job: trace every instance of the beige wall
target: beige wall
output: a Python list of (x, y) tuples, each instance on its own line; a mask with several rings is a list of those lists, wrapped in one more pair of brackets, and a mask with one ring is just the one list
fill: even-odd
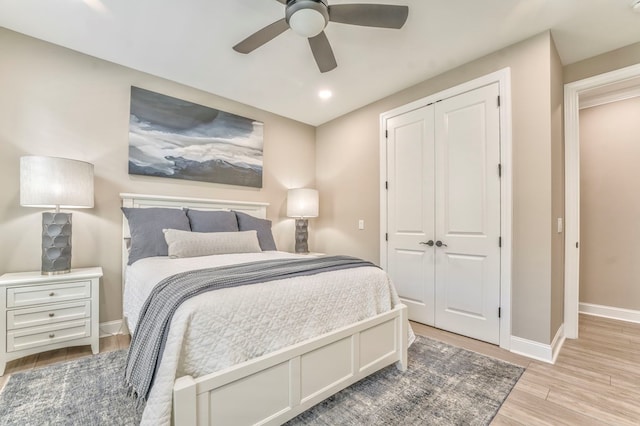
[(580, 110), (580, 159), (581, 163), (580, 198), (581, 225), (580, 302), (636, 310), (640, 310), (640, 261), (640, 198), (638, 194), (640, 147), (640, 97), (627, 100)]
[[(270, 202), (268, 217), (274, 221), (274, 233), (279, 249), (293, 250), (293, 220), (286, 218), (286, 189), (292, 187), (313, 186), (315, 178), (315, 131), (313, 127), (219, 97), (40, 41), (0, 28), (0, 179), (2, 186), (0, 193), (0, 273), (40, 269), (41, 209), (19, 207), (19, 157), (25, 155), (45, 155), (66, 157), (89, 161), (95, 165), (95, 209), (74, 211), (73, 267), (102, 266), (105, 272), (101, 291), (100, 318), (102, 322), (121, 318), (120, 246), (121, 220), (119, 192), (126, 192)], [(262, 189), (236, 187), (224, 185), (128, 175), (128, 130), (130, 85), (132, 85), (264, 121), (264, 172)]]
[(640, 42), (618, 49), (565, 66), (563, 70), (563, 78), (565, 83), (576, 81), (597, 75), (640, 63)]
[(564, 229), (564, 208), (565, 204), (564, 193), (564, 157), (563, 96), (564, 87), (563, 82), (563, 68), (555, 45), (551, 38), (551, 155), (552, 179), (552, 199), (551, 236), (552, 240), (551, 255), (551, 291), (550, 295), (551, 307), (550, 337), (553, 338), (564, 322), (564, 232), (558, 233), (558, 218), (562, 219)]
[[(552, 65), (551, 38), (549, 33), (543, 33), (414, 86), (323, 125), (316, 131), (316, 182), (321, 194), (331, 194), (331, 202), (322, 202), (320, 216), (316, 221), (318, 244), (316, 249), (330, 253), (348, 253), (378, 262), (380, 248), (379, 189), (379, 117), (381, 113), (462, 83), (506, 67), (511, 67), (512, 78), (513, 148), (513, 236), (512, 335), (548, 344), (552, 337), (551, 329), (552, 219), (552, 186), (561, 185), (557, 178), (552, 183), (552, 113), (557, 114), (557, 97), (552, 100)], [(554, 92), (557, 96), (558, 65), (554, 56)], [(357, 230), (358, 218), (365, 218), (366, 230)], [(557, 115), (556, 115), (553, 124), (557, 138)], [(553, 150), (558, 150), (556, 138)]]

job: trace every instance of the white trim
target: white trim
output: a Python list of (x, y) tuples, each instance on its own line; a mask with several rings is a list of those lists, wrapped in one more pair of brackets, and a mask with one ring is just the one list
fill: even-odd
[(589, 90), (628, 79), (640, 77), (640, 63), (625, 68), (566, 84), (564, 92), (565, 158), (565, 298), (564, 308), (565, 314), (564, 322), (566, 338), (578, 338), (579, 284), (579, 250), (575, 247), (580, 240), (580, 188), (579, 183), (580, 179), (579, 118), (580, 95), (586, 95)]
[(104, 322), (99, 324), (99, 337), (102, 338), (117, 335), (124, 335), (129, 333), (123, 328), (123, 320), (116, 320), (112, 321)]
[(549, 345), (526, 339), (515, 336), (511, 336), (511, 352), (532, 358), (547, 363), (554, 364), (565, 340), (564, 331), (564, 326), (562, 325), (558, 330), (551, 344)]
[(579, 305), (580, 313), (583, 314), (607, 318), (617, 320), (636, 323), (640, 323), (640, 311), (608, 306), (585, 303), (580, 303)]
[(513, 214), (512, 181), (513, 177), (512, 170), (513, 161), (512, 152), (512, 114), (511, 91), (511, 77), (510, 68), (500, 71), (499, 80), (501, 98), (500, 119), (501, 151), (501, 168), (502, 172), (501, 185), (501, 233), (502, 237), (501, 260), (501, 310), (500, 333), (500, 347), (510, 350), (511, 324), (512, 254), (512, 218)]
[(565, 101), (564, 109), (565, 121), (565, 224), (565, 264), (564, 279), (565, 283), (564, 306), (564, 321), (566, 338), (578, 338), (578, 311), (577, 306), (579, 294), (579, 246), (580, 213), (579, 215), (580, 194), (579, 179), (580, 173), (578, 133), (579, 105), (577, 93), (569, 85), (565, 85), (564, 97)]
[(638, 86), (613, 91), (595, 96), (584, 97), (587, 99), (580, 99), (580, 103), (579, 108), (582, 109), (593, 107), (624, 100), (640, 97), (640, 87), (636, 87)]
[(551, 344), (552, 350), (552, 359), (551, 363), (555, 365), (555, 363), (566, 338), (564, 331), (564, 323), (559, 328)]
[(391, 118), (425, 106), (436, 101), (448, 98), (494, 83), (498, 82), (501, 103), (500, 116), (501, 162), (502, 168), (501, 191), (501, 233), (502, 239), (501, 262), (501, 294), (500, 347), (509, 350), (511, 345), (511, 297), (512, 275), (512, 170), (512, 117), (510, 68), (505, 68), (500, 70), (418, 100), (386, 112), (380, 115), (380, 263), (383, 269), (387, 268), (386, 238), (387, 228), (387, 193), (385, 185), (387, 177), (386, 121)]
[(259, 202), (237, 201), (200, 198), (172, 196), (142, 194), (124, 193), (120, 193), (120, 198), (124, 200), (131, 199), (133, 204), (137, 207), (139, 205), (160, 206), (164, 206), (168, 207), (173, 206), (200, 206), (220, 209), (224, 206), (231, 208), (239, 205), (245, 208), (251, 206), (261, 208), (269, 206), (269, 202)]

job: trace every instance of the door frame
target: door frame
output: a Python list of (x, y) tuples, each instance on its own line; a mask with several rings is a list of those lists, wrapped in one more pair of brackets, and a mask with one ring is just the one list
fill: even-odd
[(566, 84), (564, 90), (565, 161), (565, 262), (564, 281), (565, 285), (564, 302), (564, 330), (565, 338), (578, 339), (579, 291), (579, 272), (580, 258), (579, 254), (580, 232), (580, 147), (579, 124), (580, 95), (587, 95), (589, 91), (608, 85), (634, 78), (640, 77), (640, 64), (634, 65)]
[(501, 309), (499, 346), (504, 349), (510, 350), (511, 340), (511, 316), (512, 258), (512, 205), (513, 201), (512, 192), (512, 124), (511, 89), (511, 71), (508, 67), (428, 96), (391, 110), (380, 114), (380, 246), (380, 262), (383, 269), (387, 270), (387, 243), (386, 239), (387, 227), (387, 164), (386, 121), (391, 118), (441, 100), (455, 96), (494, 83), (498, 83), (500, 96), (500, 160), (502, 177), (500, 182), (501, 204), (500, 208), (501, 220), (500, 228), (502, 240), (502, 246), (500, 252), (500, 301)]

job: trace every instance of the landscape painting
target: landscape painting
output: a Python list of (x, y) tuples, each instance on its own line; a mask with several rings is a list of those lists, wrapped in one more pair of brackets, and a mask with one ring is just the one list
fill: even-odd
[(261, 188), (262, 184), (263, 152), (263, 123), (258, 121), (135, 87), (131, 87), (131, 98), (129, 132), (129, 174), (164, 177)]

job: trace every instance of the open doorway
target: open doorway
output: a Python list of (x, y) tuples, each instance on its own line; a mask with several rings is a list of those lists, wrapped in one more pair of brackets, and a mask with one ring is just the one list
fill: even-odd
[(640, 85), (640, 64), (570, 83), (565, 86), (564, 112), (565, 116), (565, 265), (565, 292), (564, 331), (567, 338), (578, 338), (579, 288), (580, 246), (580, 152), (579, 111), (581, 103), (592, 102), (596, 99), (605, 100), (611, 102), (637, 96), (637, 89)]

